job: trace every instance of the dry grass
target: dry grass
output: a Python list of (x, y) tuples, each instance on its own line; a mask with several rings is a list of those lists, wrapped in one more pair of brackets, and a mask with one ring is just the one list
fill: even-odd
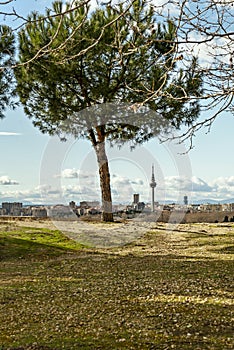
[(125, 246), (107, 249), (101, 248), (86, 248), (62, 235), (58, 230), (46, 228), (21, 227), (16, 224), (3, 223), (0, 232), (0, 349), (36, 350), (123, 349), (168, 349), (225, 350), (234, 348), (233, 328), (233, 279), (234, 225), (181, 225), (167, 231), (165, 225), (155, 224), (147, 234)]

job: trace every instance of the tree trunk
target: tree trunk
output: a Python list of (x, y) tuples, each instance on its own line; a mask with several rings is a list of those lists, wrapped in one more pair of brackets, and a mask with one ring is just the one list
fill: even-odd
[(113, 222), (112, 203), (111, 191), (110, 182), (110, 177), (108, 161), (105, 148), (105, 141), (101, 142), (98, 142), (95, 147), (95, 148), (99, 170), (100, 183), (102, 198), (102, 220), (108, 222)]

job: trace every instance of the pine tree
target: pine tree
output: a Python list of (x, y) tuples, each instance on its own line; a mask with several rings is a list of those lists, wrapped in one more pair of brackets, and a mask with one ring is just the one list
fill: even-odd
[(10, 106), (14, 106), (13, 96), (14, 98), (14, 87), (13, 70), (12, 68), (14, 63), (15, 45), (15, 39), (11, 28), (3, 24), (0, 28), (0, 118), (3, 118), (6, 107)]
[(133, 145), (145, 142), (170, 126), (178, 128), (183, 124), (190, 124), (199, 116), (199, 105), (193, 97), (201, 94), (202, 78), (196, 71), (196, 59), (194, 58), (189, 69), (185, 72), (177, 67), (176, 27), (170, 19), (161, 25), (155, 16), (153, 8), (148, 5), (146, 0), (138, 0), (131, 3), (119, 4), (113, 7), (105, 5), (94, 10), (87, 5), (76, 2), (77, 7), (72, 11), (68, 3), (65, 8), (62, 1), (55, 2), (52, 9), (47, 11), (46, 18), (35, 13), (30, 16), (28, 24), (19, 34), (19, 64), (15, 72), (18, 84), (18, 93), (26, 114), (33, 120), (33, 124), (43, 132), (53, 135), (73, 134), (77, 137), (84, 137), (90, 140), (95, 150), (99, 167), (100, 183), (102, 195), (103, 221), (113, 221), (109, 168), (106, 150), (106, 143), (119, 144), (131, 141)]

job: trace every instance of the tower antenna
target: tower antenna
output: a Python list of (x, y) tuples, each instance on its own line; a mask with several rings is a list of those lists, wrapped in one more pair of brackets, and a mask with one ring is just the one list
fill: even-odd
[(152, 174), (150, 186), (152, 189), (152, 194), (151, 201), (152, 199), (151, 211), (154, 212), (155, 210), (155, 205), (154, 194), (154, 190), (157, 185), (156, 181), (155, 180), (154, 169), (154, 165), (152, 165)]

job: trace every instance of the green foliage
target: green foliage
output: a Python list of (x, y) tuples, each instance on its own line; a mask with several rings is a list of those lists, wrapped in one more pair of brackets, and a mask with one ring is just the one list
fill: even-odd
[(13, 98), (15, 94), (12, 67), (14, 63), (15, 45), (15, 39), (12, 30), (8, 26), (2, 25), (0, 27), (0, 118), (4, 118), (4, 112), (7, 106), (14, 107)]
[[(199, 107), (197, 101), (189, 99), (201, 94), (201, 77), (196, 71), (196, 59), (188, 70), (180, 71), (176, 66), (177, 47), (176, 42), (176, 27), (170, 19), (160, 24), (154, 14), (153, 8), (147, 5), (147, 0), (133, 1), (131, 6), (121, 3), (113, 7), (106, 5), (91, 11), (88, 5), (76, 2), (77, 8), (71, 11), (68, 3), (66, 7), (67, 13), (61, 14), (64, 9), (62, 0), (55, 2), (51, 10), (48, 10), (46, 19), (36, 13), (32, 14), (26, 27), (19, 33), (19, 63), (23, 64), (16, 68), (16, 75), (18, 83), (18, 93), (26, 113), (40, 130), (52, 134), (65, 132), (90, 138), (94, 141), (98, 133), (96, 126), (103, 125), (102, 132), (104, 138), (114, 142), (121, 142), (132, 140), (136, 143), (141, 143), (158, 134), (162, 129), (172, 125), (178, 128), (184, 123), (189, 124), (198, 117)], [(127, 112), (118, 119), (113, 120), (113, 111), (107, 122), (103, 115), (98, 117), (94, 113), (88, 116), (79, 112), (87, 108), (104, 103), (143, 103), (158, 114), (137, 113), (130, 124)], [(158, 115), (162, 120), (162, 126), (158, 129)], [(166, 125), (164, 120), (170, 120)]]

